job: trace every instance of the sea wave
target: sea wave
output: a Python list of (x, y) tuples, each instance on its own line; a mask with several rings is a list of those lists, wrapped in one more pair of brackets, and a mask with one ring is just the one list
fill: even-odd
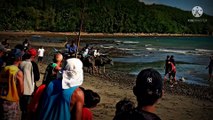
[(145, 47), (152, 46), (152, 44), (145, 44)]
[(101, 48), (110, 49), (110, 48), (114, 48), (114, 46), (106, 46), (100, 45)]
[[(191, 50), (193, 49), (183, 50), (178, 49), (180, 50), (176, 49), (168, 49), (160, 48), (159, 51), (164, 52), (177, 53), (181, 54), (185, 54), (200, 55), (207, 55), (207, 56), (212, 54), (213, 52), (213, 50), (203, 49), (197, 49)], [(151, 48), (150, 50), (152, 50)]]
[(143, 53), (140, 53), (142, 54), (137, 53), (138, 54), (133, 54), (133, 56), (140, 57), (146, 57), (150, 55)]
[(124, 48), (117, 48), (120, 50), (132, 51), (136, 49)]
[(213, 50), (203, 49), (195, 49), (195, 51), (204, 52), (213, 52)]
[(189, 53), (189, 50), (182, 50), (168, 49), (159, 49), (159, 51), (166, 52), (179, 53), (184, 54)]
[(157, 51), (157, 48), (146, 48), (147, 50), (152, 51)]
[(125, 41), (122, 43), (127, 44), (136, 44), (140, 42), (132, 41)]

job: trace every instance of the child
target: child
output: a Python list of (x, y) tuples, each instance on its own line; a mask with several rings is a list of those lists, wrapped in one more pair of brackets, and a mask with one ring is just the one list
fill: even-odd
[(159, 100), (162, 96), (163, 92), (162, 93), (163, 87), (163, 80), (160, 74), (160, 73), (153, 69), (144, 69), (146, 70), (142, 70), (138, 75), (136, 80), (136, 84), (133, 89), (133, 92), (137, 99), (138, 104), (136, 108), (130, 111), (120, 113), (115, 115), (114, 120), (161, 120), (155, 113), (154, 115), (155, 109), (156, 109), (155, 104), (157, 104)]
[(90, 112), (90, 108), (92, 108), (96, 107), (96, 106), (100, 101), (100, 96), (98, 95), (99, 94), (93, 91), (88, 89), (88, 90), (83, 89), (85, 88), (80, 88), (84, 91), (84, 99), (85, 101), (82, 114), (82, 120), (91, 120), (93, 119), (92, 115), (93, 117), (91, 110)]
[(117, 115), (127, 113), (126, 115), (128, 115), (128, 113), (132, 112), (132, 109), (133, 111), (135, 107), (134, 103), (126, 98), (124, 98), (124, 99), (119, 101), (116, 105), (116, 110), (115, 114)]

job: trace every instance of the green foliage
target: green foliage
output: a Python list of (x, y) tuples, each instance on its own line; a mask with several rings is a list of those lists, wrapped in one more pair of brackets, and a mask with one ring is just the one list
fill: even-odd
[[(194, 18), (190, 11), (183, 11), (179, 9), (167, 6), (161, 5), (146, 5), (143, 3), (138, 2), (138, 0), (120, 0), (118, 1), (112, 0), (59, 0), (61, 1), (54, 0), (2, 0), (0, 7), (0, 30), (28, 30), (51, 31), (65, 31), (74, 32), (79, 30), (80, 22), (81, 18), (83, 21), (83, 26), (82, 31), (96, 33), (96, 32), (109, 33), (176, 33), (180, 33), (205, 34), (213, 32), (213, 23), (212, 16), (204, 15), (200, 18)], [(208, 21), (202, 22), (189, 22), (190, 19), (203, 19)]]

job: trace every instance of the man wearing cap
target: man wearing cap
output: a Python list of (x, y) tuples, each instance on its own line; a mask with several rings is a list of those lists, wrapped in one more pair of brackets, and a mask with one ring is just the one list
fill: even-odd
[(34, 81), (39, 81), (40, 77), (40, 73), (39, 70), (38, 65), (35, 61), (35, 57), (37, 56), (37, 50), (33, 48), (30, 49), (26, 52), (32, 57), (30, 57), (33, 68), (34, 77)]
[(78, 87), (83, 84), (83, 65), (81, 61), (79, 59), (75, 58), (69, 58), (71, 59), (67, 59), (62, 67), (61, 73), (58, 79), (51, 81), (44, 92), (40, 113), (39, 118), (39, 120), (71, 120), (69, 119), (76, 120), (81, 120), (82, 116), (82, 110), (84, 103), (84, 94), (82, 90)]
[(143, 69), (138, 75), (136, 80), (136, 84), (133, 89), (133, 92), (137, 99), (138, 104), (136, 108), (130, 111), (126, 112), (126, 111), (115, 116), (113, 120), (161, 120), (155, 113), (154, 115), (155, 109), (156, 111), (155, 104), (157, 104), (159, 100), (162, 96), (163, 80), (160, 74), (160, 73), (153, 69)]
[(7, 66), (4, 67), (0, 73), (0, 114), (0, 119), (3, 120), (19, 120), (21, 119), (21, 115), (19, 105), (20, 96), (22, 95), (24, 90), (23, 81), (23, 73), (18, 67), (21, 62), (22, 58), (22, 53), (19, 49), (15, 49), (9, 54), (8, 59), (9, 60), (10, 60), (12, 64), (8, 63)]
[(22, 119), (25, 119), (27, 115), (27, 107), (30, 102), (31, 96), (32, 98), (32, 93), (34, 92), (35, 86), (34, 78), (33, 67), (31, 61), (31, 55), (27, 52), (26, 52), (23, 57), (25, 58), (24, 62), (23, 60), (19, 67), (23, 71), (24, 75), (24, 91), (23, 95), (20, 100), (20, 104), (22, 113)]

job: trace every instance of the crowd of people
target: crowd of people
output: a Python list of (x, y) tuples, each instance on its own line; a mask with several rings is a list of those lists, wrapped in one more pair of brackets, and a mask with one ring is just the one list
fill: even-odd
[[(54, 54), (52, 62), (48, 64), (43, 78), (40, 78), (40, 72), (38, 67), (38, 63), (42, 62), (45, 52), (44, 48), (41, 45), (38, 50), (33, 47), (27, 39), (22, 44), (18, 44), (8, 52), (6, 47), (3, 45), (10, 46), (5, 39), (4, 44), (0, 45), (0, 118), (3, 120), (26, 120), (30, 119), (35, 120), (57, 120), (61, 119), (66, 120), (92, 120), (93, 116), (90, 108), (96, 107), (96, 105), (100, 102), (101, 98), (98, 93), (94, 92), (93, 90), (82, 88), (81, 86), (84, 80), (83, 63), (79, 58), (74, 57), (78, 49), (75, 42), (67, 43), (65, 47), (67, 48), (68, 52), (71, 57), (66, 57), (60, 52)], [(167, 56), (165, 64), (165, 73), (164, 80), (158, 71), (150, 68), (142, 70), (137, 76), (133, 90), (135, 96), (137, 101), (137, 106), (131, 101), (127, 99), (123, 99), (116, 104), (116, 111), (113, 120), (160, 120), (160, 117), (155, 114), (154, 113), (156, 109), (155, 105), (163, 95), (163, 86), (168, 76), (171, 87), (172, 87), (177, 83), (176, 78), (176, 64), (173, 56)], [(89, 55), (99, 56), (100, 54), (98, 49), (94, 50), (87, 44), (82, 50), (82, 57), (86, 57)], [(210, 62), (207, 68), (209, 68), (209, 80), (212, 76), (212, 57), (210, 57)], [(37, 87), (34, 83), (39, 80), (43, 80), (42, 84)]]
[[(11, 119), (20, 120), (37, 119), (42, 120), (65, 119), (88, 120), (92, 120), (92, 112), (88, 109), (95, 107), (100, 101), (100, 96), (96, 92), (80, 87), (83, 82), (83, 65), (80, 59), (76, 58), (64, 58), (61, 53), (56, 53), (53, 58), (53, 60), (47, 67), (44, 75), (44, 79), (40, 78), (40, 72), (38, 67), (38, 63), (42, 62), (42, 58), (44, 57), (44, 49), (42, 46), (37, 50), (31, 46), (30, 42), (26, 38), (23, 44), (18, 44), (13, 48), (9, 51), (3, 46), (6, 44), (0, 46), (0, 61), (1, 65), (0, 76), (0, 116), (2, 120), (6, 120)], [(42, 79), (43, 83), (37, 89), (35, 82), (39, 80)], [(38, 58), (36, 63), (36, 57)]]
[(71, 41), (67, 41), (65, 44), (65, 47), (67, 52), (70, 57), (77, 57), (75, 56), (80, 55), (80, 59), (81, 58), (83, 59), (89, 57), (87, 56), (92, 56), (97, 57), (101, 55), (101, 54), (98, 48), (96, 50), (95, 47), (90, 47), (89, 44), (86, 44), (85, 47), (83, 47), (79, 52), (78, 50), (78, 46), (77, 48), (76, 41), (74, 40), (69, 40)]

